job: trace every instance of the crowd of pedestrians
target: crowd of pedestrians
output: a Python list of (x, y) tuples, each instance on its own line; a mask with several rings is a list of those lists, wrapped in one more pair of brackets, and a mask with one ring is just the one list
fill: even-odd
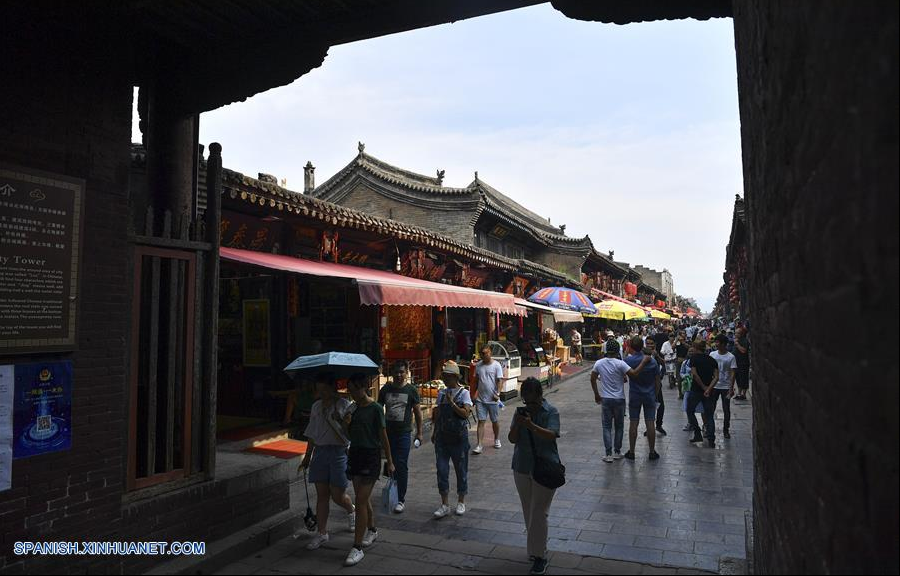
[[(716, 446), (716, 408), (721, 401), (724, 416), (722, 435), (730, 439), (731, 399), (745, 399), (749, 386), (750, 343), (744, 327), (732, 334), (694, 326), (679, 330), (670, 328), (624, 334), (606, 333), (600, 347), (601, 357), (591, 368), (590, 380), (595, 402), (600, 406), (604, 463), (635, 459), (640, 421), (644, 421), (649, 461), (659, 460), (656, 438), (664, 435), (665, 389), (677, 389), (681, 408), (686, 414), (685, 432), (691, 432), (690, 441)], [(391, 379), (378, 391), (377, 400), (369, 395), (371, 379), (358, 373), (347, 381), (351, 401), (340, 397), (334, 375), (322, 372), (315, 380), (316, 400), (311, 407), (305, 432), (308, 448), (300, 466), (316, 489), (317, 529), (306, 545), (313, 551), (329, 541), (329, 517), (332, 502), (347, 515), (347, 530), (353, 533), (353, 544), (344, 565), (357, 565), (378, 536), (376, 514), (370, 498), (377, 479), (383, 475), (393, 478), (398, 497), (390, 512), (404, 514), (409, 486), (409, 459), (411, 448), (422, 446), (424, 429), (421, 399), (417, 387), (409, 383), (408, 365), (401, 360), (391, 367)], [(439, 507), (432, 513), (433, 520), (466, 513), (470, 456), (484, 453), (486, 423), (490, 421), (494, 450), (501, 450), (500, 423), (502, 367), (485, 346), (475, 367), (471, 390), (462, 384), (460, 367), (451, 360), (439, 366), (443, 384), (431, 413), (430, 440), (434, 451)], [(544, 574), (547, 570), (548, 516), (555, 492), (566, 480), (557, 445), (561, 424), (559, 411), (544, 398), (542, 383), (531, 377), (521, 384), (520, 393), (523, 405), (517, 408), (506, 437), (513, 446), (512, 478), (520, 498), (527, 535), (527, 552), (532, 562), (531, 574)], [(456, 504), (450, 502), (450, 465), (455, 473)], [(628, 450), (623, 454), (625, 412), (629, 417)], [(470, 446), (470, 424), (474, 415), (476, 446)], [(352, 483), (354, 500), (346, 492)], [(716, 349), (707, 353), (710, 340)]]

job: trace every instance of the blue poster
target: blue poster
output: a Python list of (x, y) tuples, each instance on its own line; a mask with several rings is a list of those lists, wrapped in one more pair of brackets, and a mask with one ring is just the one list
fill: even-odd
[(72, 361), (63, 361), (15, 365), (14, 374), (15, 384), (14, 429), (13, 459), (17, 459), (47, 453), (71, 449)]

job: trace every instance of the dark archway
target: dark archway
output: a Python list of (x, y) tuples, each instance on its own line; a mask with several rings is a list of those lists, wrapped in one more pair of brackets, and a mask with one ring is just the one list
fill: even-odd
[[(746, 194), (751, 251), (751, 300), (757, 351), (755, 557), (757, 572), (898, 572), (898, 336), (895, 326), (898, 315), (898, 6), (896, 2), (829, 0), (703, 2), (554, 0), (554, 6), (570, 17), (620, 23), (670, 18), (734, 16)], [(229, 2), (80, 4), (3, 3), (0, 19), (9, 25), (0, 39), (2, 76), (10, 80), (0, 95), (0, 157), (2, 161), (85, 179), (87, 205), (78, 348), (64, 356), (75, 361), (75, 449), (58, 456), (16, 463), (11, 491), (0, 493), (0, 528), (6, 542), (51, 535), (56, 539), (104, 540), (133, 525), (122, 481), (127, 438), (127, 371), (132, 254), (128, 247), (133, 196), (127, 182), (132, 86), (166, 87), (174, 117), (193, 115), (289, 82), (323, 62), (328, 46), (538, 3), (534, 0), (393, 0), (340, 3), (233, 0)], [(48, 561), (1, 558), (0, 571), (53, 568)], [(59, 357), (6, 355), (3, 364)], [(99, 565), (85, 560), (67, 565), (70, 571)], [(126, 561), (111, 559), (101, 567), (121, 570)], [(186, 170), (196, 161), (192, 154), (181, 159)], [(186, 143), (171, 141), (168, 153)]]

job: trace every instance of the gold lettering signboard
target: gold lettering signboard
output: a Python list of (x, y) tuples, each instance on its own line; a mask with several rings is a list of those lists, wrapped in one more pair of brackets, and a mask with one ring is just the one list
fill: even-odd
[(79, 278), (79, 261), (82, 230), (84, 180), (30, 169), (0, 164), (0, 353), (24, 353), (75, 349), (76, 343), (76, 319)]
[(269, 367), (271, 363), (270, 318), (269, 299), (243, 300), (243, 347), (244, 365), (251, 367)]

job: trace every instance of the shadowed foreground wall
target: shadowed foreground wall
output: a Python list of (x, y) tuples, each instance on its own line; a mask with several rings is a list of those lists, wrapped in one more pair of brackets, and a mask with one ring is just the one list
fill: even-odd
[(810, 2), (734, 2), (734, 8), (745, 185), (751, 244), (751, 297), (754, 351), (755, 499), (755, 560), (757, 573), (898, 573), (898, 332), (898, 2), (851, 2), (833, 0)]

